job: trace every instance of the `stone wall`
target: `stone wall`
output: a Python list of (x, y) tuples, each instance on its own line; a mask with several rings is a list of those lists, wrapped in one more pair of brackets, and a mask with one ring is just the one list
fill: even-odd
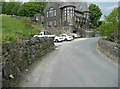
[(20, 77), (22, 72), (32, 63), (39, 59), (41, 59), (42, 56), (54, 49), (54, 44), (53, 39), (47, 38), (41, 38), (35, 37), (37, 38), (32, 38), (28, 40), (24, 40), (17, 43), (18, 42), (14, 43), (9, 43), (3, 44), (2, 49), (2, 57), (4, 65), (2, 69), (4, 70), (2, 70), (3, 76), (3, 87), (14, 86), (15, 80), (19, 77)]
[[(48, 27), (43, 30), (50, 32), (52, 34), (59, 35), (60, 34), (64, 34), (65, 33), (66, 34), (73, 33), (73, 28), (68, 26), (64, 27)], [(77, 29), (76, 32), (79, 36), (84, 37), (90, 37), (88, 38), (92, 37), (95, 37), (95, 32), (93, 31), (89, 31), (82, 29)]]
[(85, 34), (85, 36), (89, 38), (91, 37), (95, 37), (96, 35), (97, 34), (93, 31), (87, 31), (86, 29)]
[(119, 61), (117, 60), (120, 59), (120, 44), (119, 44), (105, 40), (104, 41), (101, 37), (101, 39), (99, 39), (98, 44), (98, 48), (102, 53), (115, 60), (115, 61)]
[[(68, 33), (68, 29), (67, 28), (59, 27), (48, 27), (43, 30), (50, 32), (51, 34), (60, 35), (58, 34)], [(70, 33), (70, 32), (69, 31), (69, 33)]]

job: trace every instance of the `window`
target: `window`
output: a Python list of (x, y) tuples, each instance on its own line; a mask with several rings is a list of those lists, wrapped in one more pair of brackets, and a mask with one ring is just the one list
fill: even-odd
[(64, 12), (64, 16), (66, 16), (67, 12), (65, 7)]
[(70, 15), (72, 18), (73, 15), (72, 11), (70, 11)]
[(69, 12), (68, 10), (67, 13), (68, 17), (70, 13)]
[(54, 10), (54, 16), (56, 16), (56, 10)]
[(67, 10), (69, 10), (69, 7), (67, 7)]
[(72, 19), (73, 14), (71, 12), (70, 15)]
[(66, 10), (63, 12), (66, 13)]
[(58, 25), (57, 24), (56, 20), (54, 20), (54, 26)]
[(66, 13), (64, 13), (64, 16), (66, 16)]
[(50, 8), (49, 13), (50, 16), (52, 17), (54, 13), (54, 12), (53, 8)]
[(49, 26), (52, 26), (53, 24), (53, 22), (51, 21), (49, 21)]
[(69, 10), (67, 10), (67, 13), (69, 13)]
[(48, 11), (47, 13), (47, 18), (48, 16)]
[(73, 12), (73, 17), (74, 15), (74, 10)]
[(67, 21), (67, 17), (65, 15), (64, 20), (65, 21)]

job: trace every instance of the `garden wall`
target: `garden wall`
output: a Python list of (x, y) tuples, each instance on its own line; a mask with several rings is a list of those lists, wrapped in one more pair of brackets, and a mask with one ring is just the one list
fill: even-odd
[(120, 44), (119, 44), (105, 40), (104, 41), (101, 37), (101, 39), (99, 39), (98, 43), (98, 47), (101, 52), (107, 56), (115, 60), (115, 61), (119, 61), (117, 60), (120, 59)]
[(2, 57), (4, 64), (3, 69), (2, 67), (3, 81), (3, 87), (14, 86), (14, 82), (17, 78), (21, 76), (22, 71), (23, 71), (32, 63), (39, 59), (41, 59), (41, 57), (49, 52), (54, 49), (54, 44), (53, 39), (47, 38), (41, 38), (35, 37), (37, 38), (32, 38), (28, 40), (23, 40), (18, 43), (17, 42), (11, 43), (9, 43), (3, 44), (2, 49)]

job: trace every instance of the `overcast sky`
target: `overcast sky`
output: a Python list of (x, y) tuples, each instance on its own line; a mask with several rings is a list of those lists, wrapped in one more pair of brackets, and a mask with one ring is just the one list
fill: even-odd
[(108, 15), (115, 7), (118, 7), (118, 2), (91, 2), (95, 4), (96, 4), (100, 7), (103, 14), (101, 18), (102, 21), (104, 19), (104, 15)]

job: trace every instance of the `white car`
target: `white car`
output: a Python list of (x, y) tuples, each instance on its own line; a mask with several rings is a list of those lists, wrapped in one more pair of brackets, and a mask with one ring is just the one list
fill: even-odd
[(64, 40), (69, 41), (73, 40), (73, 37), (66, 34), (62, 34), (59, 36), (62, 36)]
[(54, 41), (55, 42), (62, 42), (64, 40), (62, 36), (55, 36)]
[(70, 33), (69, 35), (73, 37), (74, 38), (78, 38), (78, 35), (75, 33)]
[(41, 31), (38, 35), (34, 35), (34, 37), (49, 37), (54, 38), (55, 36), (56, 35), (51, 35), (51, 34), (45, 31), (42, 32)]

